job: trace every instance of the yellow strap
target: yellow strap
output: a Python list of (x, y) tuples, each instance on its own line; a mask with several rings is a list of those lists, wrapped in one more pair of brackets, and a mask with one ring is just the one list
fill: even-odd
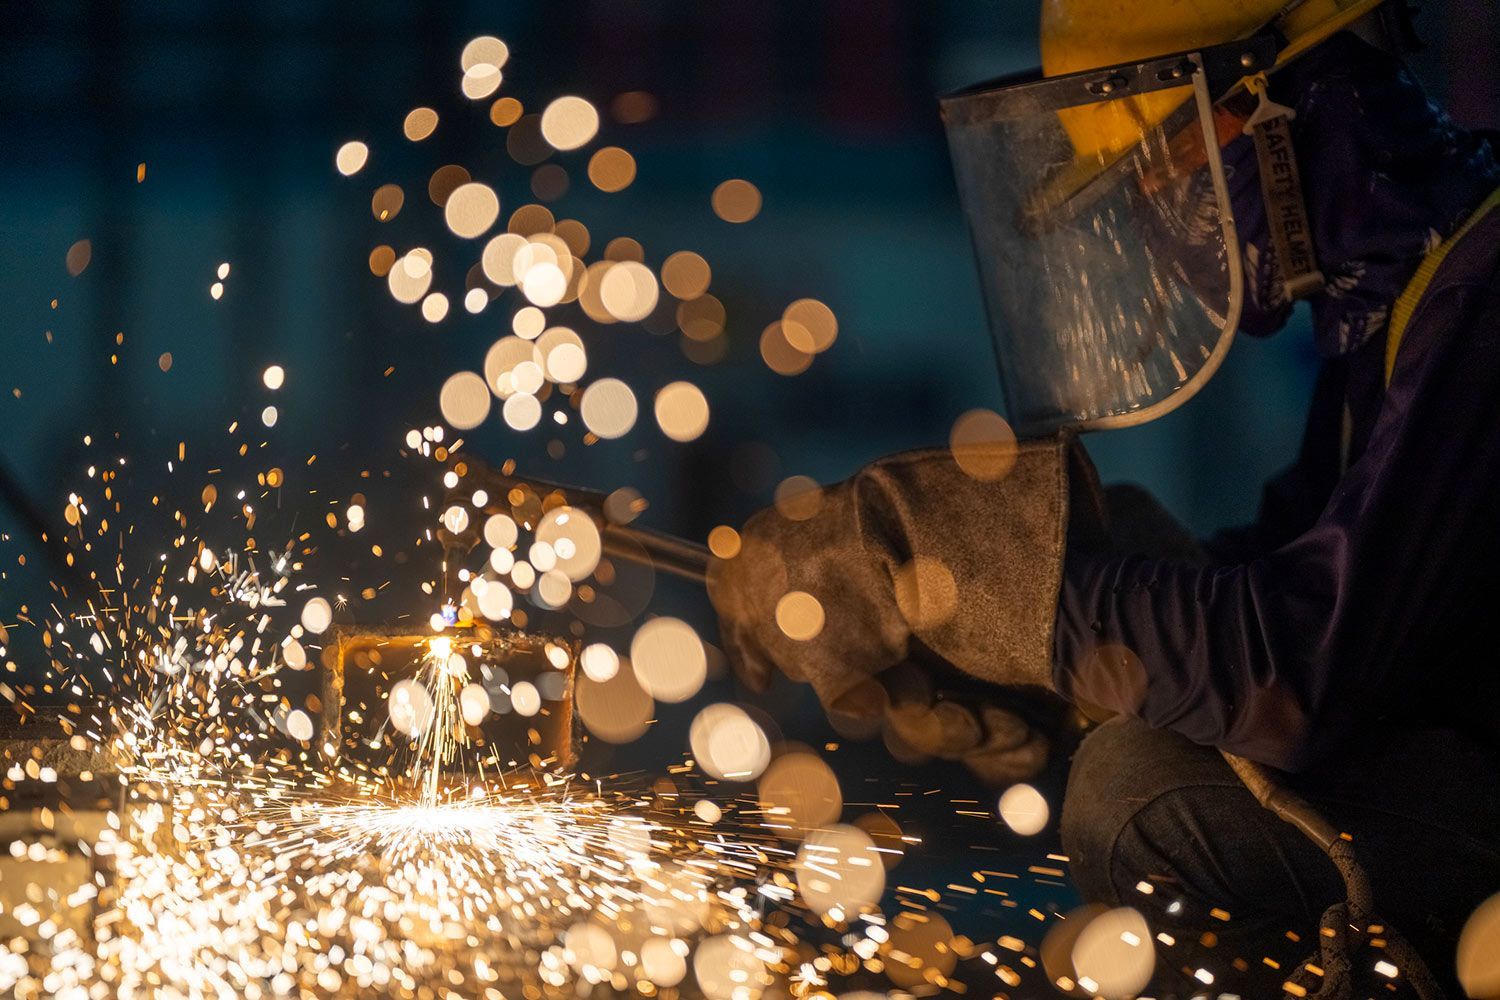
[(1393, 306), (1387, 336), (1385, 363), (1385, 386), (1389, 386), (1406, 328), (1418, 304), (1443, 261), (1456, 244), (1490, 211), (1500, 205), (1500, 189), (1490, 195), (1456, 232), (1426, 254), (1414, 275)]
[(1343, 30), (1378, 8), (1386, 0), (1298, 0), (1285, 6), (1289, 9), (1276, 20), (1277, 26), (1288, 40), (1287, 46), (1278, 53), (1276, 65), (1278, 69), (1337, 32)]

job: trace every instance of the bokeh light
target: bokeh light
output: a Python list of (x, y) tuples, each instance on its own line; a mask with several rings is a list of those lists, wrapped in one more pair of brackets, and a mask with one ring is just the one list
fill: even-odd
[(504, 68), (509, 56), (509, 46), (502, 40), (492, 35), (482, 35), (471, 39), (463, 48), (460, 55), (460, 69), (467, 71), (481, 65), (490, 65), (497, 69)]
[(892, 578), (894, 594), (898, 609), (905, 620), (913, 629), (919, 631), (933, 628), (949, 620), (958, 606), (959, 592), (957, 582), (946, 564), (935, 558), (924, 555), (918, 555), (897, 569)]
[(502, 97), (491, 105), (489, 117), (493, 124), (500, 127), (507, 127), (515, 123), (524, 114), (524, 107), (520, 101), (512, 97)]
[(802, 373), (812, 364), (813, 354), (800, 350), (792, 344), (786, 335), (784, 324), (779, 321), (770, 324), (763, 330), (759, 343), (759, 348), (762, 359), (768, 367), (779, 375), (792, 376)]
[(426, 294), (431, 285), (433, 277), (431, 254), (423, 249), (419, 248), (408, 252), (394, 263), (387, 275), (387, 282), (393, 298), (404, 304), (415, 304)]
[(811, 594), (801, 591), (791, 591), (779, 599), (775, 611), (775, 617), (778, 628), (789, 638), (798, 641), (807, 641), (816, 637), (822, 632), (825, 622), (825, 614), (822, 604)]
[(710, 530), (707, 541), (710, 551), (718, 559), (728, 559), (733, 558), (739, 554), (742, 544), (740, 534), (733, 528), (726, 525), (719, 525)]
[(575, 96), (563, 96), (552, 101), (542, 113), (540, 125), (542, 135), (554, 148), (564, 151), (578, 149), (593, 139), (599, 128), (599, 118), (597, 110), (585, 99)]
[(1500, 892), (1478, 906), (1467, 920), (1459, 938), (1456, 955), (1456, 970), (1459, 981), (1468, 996), (1477, 1000), (1495, 1000), (1500, 997)]
[(483, 423), (489, 414), (492, 396), (482, 377), (472, 372), (458, 372), (448, 378), (443, 384), (439, 397), (439, 407), (445, 421), (455, 429), (464, 430), (471, 429)]
[(701, 688), (707, 674), (707, 656), (701, 640), (691, 626), (679, 619), (664, 616), (649, 620), (637, 630), (631, 642), (630, 658), (635, 675), (642, 689), (656, 700), (671, 703), (684, 701), (697, 693)]
[(831, 347), (837, 337), (838, 325), (835, 315), (827, 305), (815, 299), (803, 298), (791, 303), (782, 314), (781, 333), (793, 349), (807, 355), (821, 353)]
[(711, 202), (714, 213), (726, 222), (741, 223), (750, 221), (759, 214), (762, 204), (762, 198), (759, 189), (749, 181), (741, 179), (731, 179), (723, 182), (717, 186), (712, 195)]
[(638, 322), (644, 319), (655, 309), (658, 299), (658, 286), (654, 275), (644, 264), (631, 260), (616, 263), (605, 272), (600, 282), (599, 295), (605, 309), (619, 322)]
[(667, 437), (677, 442), (690, 442), (701, 436), (706, 429), (709, 421), (709, 404), (703, 392), (694, 385), (684, 381), (669, 383), (659, 391), (654, 402), (655, 417), (660, 428)]
[(331, 625), (333, 614), (330, 602), (325, 598), (319, 596), (311, 598), (304, 604), (300, 618), (302, 628), (311, 634), (318, 635), (326, 631)]
[(386, 222), (394, 218), (399, 214), (404, 203), (404, 193), (401, 186), (391, 183), (378, 187), (372, 196), (371, 205), (372, 216), (379, 221)]
[(797, 837), (812, 829), (824, 827), (838, 819), (843, 809), (843, 797), (837, 778), (823, 759), (810, 751), (794, 750), (775, 758), (761, 776), (758, 785), (758, 797), (766, 811), (766, 823), (782, 836)]
[(602, 539), (598, 528), (591, 517), (584, 511), (567, 506), (555, 507), (544, 515), (534, 531), (538, 544), (549, 545), (555, 558), (555, 569), (564, 574), (568, 580), (575, 582), (583, 581), (591, 575), (599, 564), (602, 553)]
[(436, 130), (439, 119), (438, 113), (430, 107), (421, 106), (413, 109), (407, 114), (403, 122), (403, 133), (406, 138), (414, 142), (420, 142), (430, 137)]
[(669, 256), (663, 263), (661, 271), (662, 284), (670, 294), (681, 300), (695, 299), (708, 290), (712, 274), (710, 266), (702, 256), (692, 251), (679, 251)]
[(847, 919), (878, 903), (885, 889), (885, 868), (870, 836), (856, 826), (837, 824), (830, 827), (811, 831), (801, 845), (794, 866), (799, 893), (810, 908), (820, 915), (837, 914), (840, 919)]
[(463, 238), (475, 238), (481, 235), (495, 223), (500, 209), (500, 202), (493, 189), (483, 183), (471, 182), (460, 186), (448, 197), (445, 207), (445, 219), (449, 228), (454, 234)]
[(1050, 817), (1050, 811), (1045, 797), (1031, 785), (1020, 783), (1010, 786), (1000, 797), (998, 807), (1001, 818), (1012, 831), (1023, 836), (1033, 836), (1045, 829)]
[(580, 412), (585, 425), (590, 432), (603, 439), (615, 439), (623, 436), (633, 428), (638, 414), (638, 406), (635, 395), (625, 382), (612, 378), (605, 378), (592, 383), (584, 390), (580, 402)]
[(458, 164), (447, 164), (436, 169), (431, 175), (428, 182), (428, 198), (434, 205), (445, 208), (451, 195), (458, 189), (473, 179), (466, 168)]
[(368, 145), (359, 141), (351, 141), (343, 144), (338, 150), (335, 157), (335, 165), (339, 173), (345, 176), (351, 176), (359, 172), (367, 164), (369, 153)]
[(577, 679), (576, 708), (581, 721), (595, 737), (609, 743), (622, 744), (632, 742), (646, 732), (655, 710), (654, 700), (639, 684), (632, 669), (625, 669), (629, 663), (622, 663), (616, 673), (602, 682), (585, 675)]
[(699, 768), (716, 779), (745, 782), (754, 780), (762, 774), (771, 761), (771, 744), (762, 728), (741, 707), (727, 703), (717, 703), (705, 707), (696, 715), (689, 729), (689, 745)]
[(1018, 454), (1017, 440), (1007, 421), (997, 413), (982, 409), (966, 411), (955, 421), (950, 436), (950, 448), (957, 464), (969, 476), (979, 481), (992, 482), (1005, 478), (1013, 468)]
[(586, 677), (594, 682), (603, 683), (612, 679), (619, 671), (619, 657), (613, 648), (603, 643), (591, 643), (583, 648), (579, 657), (579, 663)]
[(404, 679), (392, 685), (387, 701), (388, 714), (392, 728), (406, 735), (416, 737), (426, 731), (432, 723), (434, 712), (433, 701), (425, 686), (415, 679)]
[(773, 502), (776, 510), (784, 517), (793, 521), (804, 521), (815, 517), (822, 508), (824, 500), (822, 487), (813, 478), (803, 475), (795, 475), (782, 480), (777, 486), (773, 495)]
[(892, 982), (905, 990), (920, 987), (952, 974), (958, 960), (952, 927), (945, 918), (935, 912), (920, 912), (903, 911), (890, 920), (890, 948), (886, 971)]
[(758, 957), (755, 945), (746, 938), (729, 934), (719, 934), (703, 940), (693, 954), (693, 969), (699, 988), (706, 1000), (757, 1000), (769, 984), (764, 961)]
[(1071, 952), (1074, 977), (1079, 987), (1104, 1000), (1130, 1000), (1146, 988), (1157, 965), (1151, 930), (1143, 916), (1131, 907), (1120, 907), (1106, 910), (1092, 917), (1075, 938)]
[(635, 180), (637, 169), (636, 161), (628, 151), (616, 146), (605, 146), (595, 151), (588, 164), (588, 175), (590, 180), (598, 189), (607, 193), (614, 193), (624, 190)]
[(433, 292), (425, 296), (422, 300), (420, 310), (424, 319), (430, 323), (439, 323), (448, 315), (450, 304), (446, 296), (439, 292)]

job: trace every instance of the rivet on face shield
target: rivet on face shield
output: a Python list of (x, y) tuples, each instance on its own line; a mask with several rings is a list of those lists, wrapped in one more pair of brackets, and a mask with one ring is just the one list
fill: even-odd
[(1241, 54), (1240, 61), (1243, 67), (1248, 68), (1253, 68), (1256, 64), (1256, 60), (1255, 55), (1251, 52), (1246, 52)]
[(1117, 87), (1124, 86), (1127, 82), (1124, 78), (1117, 76), (1113, 76), (1090, 85), (1090, 90), (1097, 95), (1107, 95), (1114, 92)]

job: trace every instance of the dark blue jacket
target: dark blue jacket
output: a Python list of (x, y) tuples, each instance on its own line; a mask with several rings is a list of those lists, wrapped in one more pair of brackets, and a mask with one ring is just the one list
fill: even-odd
[[(1240, 539), (1238, 559), (1206, 569), (1129, 556), (1069, 553), (1058, 615), (1056, 678), (1060, 692), (1280, 768), (1300, 770), (1326, 749), (1375, 724), (1433, 721), (1466, 729), (1494, 745), (1500, 725), (1500, 418), (1500, 209), (1495, 209), (1453, 245), (1410, 318), (1388, 388), (1385, 383), (1386, 330), (1377, 332), (1356, 349), (1328, 359), (1320, 376), (1299, 462), (1268, 488), (1259, 524)], [(1095, 654), (1100, 645), (1120, 645), (1137, 657), (1144, 684), (1122, 681), (1117, 659)]]
[[(1313, 337), (1324, 360), (1297, 465), (1267, 487), (1258, 524), (1234, 538), (1215, 539), (1212, 568), (1074, 551), (1067, 561), (1057, 619), (1056, 682), (1064, 693), (1287, 770), (1301, 769), (1325, 749), (1376, 723), (1418, 721), (1459, 726), (1494, 744), (1500, 718), (1500, 637), (1489, 625), (1500, 602), (1500, 208), (1486, 214), (1450, 247), (1407, 323), (1388, 387), (1385, 355), (1392, 307), (1433, 246), (1457, 233), (1500, 184), (1493, 142), (1457, 127), (1427, 96), (1399, 58), (1346, 33), (1337, 35), (1270, 77), (1272, 98), (1295, 109), (1291, 130), (1325, 289), (1311, 298)], [(1284, 325), (1292, 307), (1280, 293), (1251, 139), (1240, 136), (1223, 149), (1231, 199), (1247, 264), (1241, 331), (1269, 334)]]

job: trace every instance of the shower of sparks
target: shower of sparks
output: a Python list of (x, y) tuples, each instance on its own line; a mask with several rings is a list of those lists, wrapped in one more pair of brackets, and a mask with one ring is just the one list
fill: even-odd
[[(330, 786), (314, 790), (285, 776), (247, 775), (236, 781), (162, 785), (122, 812), (134, 836), (111, 841), (121, 888), (97, 955), (103, 979), (128, 996), (162, 980), (186, 995), (235, 994), (265, 983), (273, 994), (330, 995), (445, 981), (500, 991), (518, 983), (557, 988), (575, 981), (611, 983), (621, 989), (650, 980), (639, 960), (652, 939), (683, 950), (708, 929), (753, 934), (758, 921), (750, 894), (734, 888), (736, 874), (756, 871), (757, 847), (662, 824), (641, 814), (651, 804), (577, 789), (561, 779), (496, 791), (478, 790), (457, 801), (432, 805)], [(597, 930), (612, 944), (582, 955), (568, 941)]]
[[(420, 788), (419, 810), (438, 810), (439, 793), (444, 767), (453, 763), (460, 752), (469, 742), (459, 709), (459, 693), (469, 680), (467, 664), (462, 655), (453, 653), (451, 642), (444, 636), (432, 639), (420, 672), (415, 680), (425, 692), (429, 718), (414, 721), (413, 734), (416, 738), (416, 750), (410, 773)], [(441, 814), (429, 813), (434, 818), (440, 818)]]

